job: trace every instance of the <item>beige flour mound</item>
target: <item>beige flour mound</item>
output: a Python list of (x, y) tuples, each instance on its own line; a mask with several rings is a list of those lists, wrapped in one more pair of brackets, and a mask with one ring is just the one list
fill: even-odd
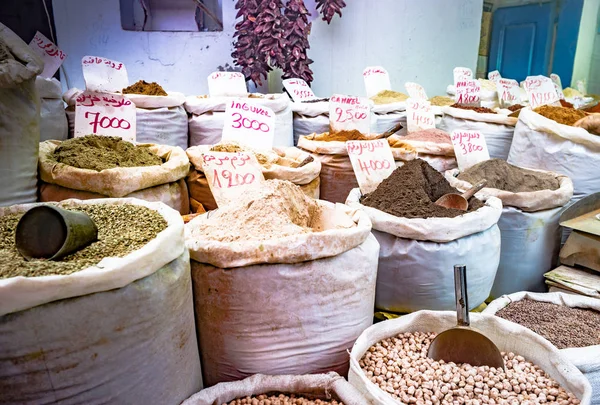
[(320, 209), (316, 201), (306, 196), (299, 187), (288, 181), (276, 180), (266, 180), (262, 187), (245, 192), (239, 201), (209, 214), (207, 219), (196, 229), (197, 234), (209, 239), (222, 242), (249, 241), (258, 241), (282, 238), (288, 236), (318, 231)]

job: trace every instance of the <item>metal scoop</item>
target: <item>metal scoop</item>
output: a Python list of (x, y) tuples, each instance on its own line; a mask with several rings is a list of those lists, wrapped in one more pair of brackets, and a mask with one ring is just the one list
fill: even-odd
[(466, 281), (466, 266), (462, 265), (454, 265), (454, 271), (457, 319), (457, 326), (441, 333), (434, 339), (429, 348), (428, 353), (428, 357), (438, 361), (442, 360), (459, 364), (467, 363), (473, 366), (486, 366), (498, 368), (504, 368), (504, 362), (501, 354), (499, 350), (491, 340), (481, 333), (470, 327), (468, 308), (467, 288)]
[(479, 191), (486, 185), (487, 181), (485, 179), (480, 182), (462, 194), (458, 194), (454, 193), (446, 194), (439, 198), (435, 203), (435, 204), (446, 208), (462, 210), (463, 211), (467, 211), (469, 206), (468, 201), (473, 195)]

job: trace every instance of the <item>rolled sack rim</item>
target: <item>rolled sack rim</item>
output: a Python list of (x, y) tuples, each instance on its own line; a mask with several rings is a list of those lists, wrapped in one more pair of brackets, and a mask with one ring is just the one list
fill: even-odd
[[(210, 112), (225, 112), (228, 103), (235, 100), (247, 101), (265, 107), (271, 108), (276, 115), (283, 112), (289, 107), (291, 103), (288, 96), (283, 93), (264, 94), (260, 93), (248, 93), (248, 95), (236, 97), (228, 96), (209, 97), (189, 96), (185, 98), (184, 107), (187, 112), (196, 115), (201, 115)], [(260, 95), (260, 97), (249, 97), (250, 94)]]
[[(314, 133), (313, 134), (305, 135), (299, 137), (298, 143), (297, 147), (305, 151), (326, 155), (335, 155), (348, 156), (348, 154), (345, 141), (315, 141), (314, 137), (318, 134)], [(411, 149), (390, 146), (395, 160), (407, 161), (416, 159), (418, 156), (417, 150), (411, 146)], [(399, 141), (402, 142), (401, 137), (399, 137)]]
[[(70, 205), (117, 205), (130, 204), (147, 207), (159, 213), (167, 221), (167, 228), (162, 231), (152, 240), (142, 247), (122, 257), (105, 257), (95, 265), (67, 275), (51, 275), (35, 277), (17, 276), (0, 280), (0, 316), (28, 309), (51, 302), (120, 288), (154, 273), (183, 254), (185, 250), (183, 221), (179, 213), (162, 202), (149, 202), (133, 198), (101, 199), (83, 200), (71, 199), (51, 204)], [(0, 207), (0, 216), (24, 212), (33, 207), (49, 203), (34, 203), (4, 207)]]

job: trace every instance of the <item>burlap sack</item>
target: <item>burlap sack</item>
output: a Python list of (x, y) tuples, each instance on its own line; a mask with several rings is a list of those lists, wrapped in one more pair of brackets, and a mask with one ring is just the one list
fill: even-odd
[[(470, 314), (471, 325), (492, 340), (501, 351), (519, 354), (542, 368), (550, 377), (554, 379), (563, 387), (577, 396), (581, 401), (581, 405), (589, 405), (591, 397), (591, 388), (589, 383), (581, 373), (570, 363), (569, 359), (547, 341), (524, 327), (493, 316), (478, 314)], [(364, 331), (357, 341), (352, 349), (349, 382), (361, 392), (370, 404), (385, 405), (398, 405), (397, 401), (368, 379), (360, 367), (359, 362), (367, 350), (376, 343), (386, 338), (408, 332), (434, 332), (438, 333), (456, 326), (456, 312), (443, 312), (421, 311), (405, 316), (376, 324)]]

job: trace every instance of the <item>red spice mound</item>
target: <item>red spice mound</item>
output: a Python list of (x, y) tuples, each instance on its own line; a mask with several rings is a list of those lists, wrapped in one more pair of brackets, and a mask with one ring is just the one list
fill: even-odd
[(455, 103), (449, 107), (464, 109), (467, 110), (471, 110), (475, 111), (479, 113), (485, 113), (496, 114), (496, 112), (490, 109), (485, 107), (481, 107), (467, 106)]

